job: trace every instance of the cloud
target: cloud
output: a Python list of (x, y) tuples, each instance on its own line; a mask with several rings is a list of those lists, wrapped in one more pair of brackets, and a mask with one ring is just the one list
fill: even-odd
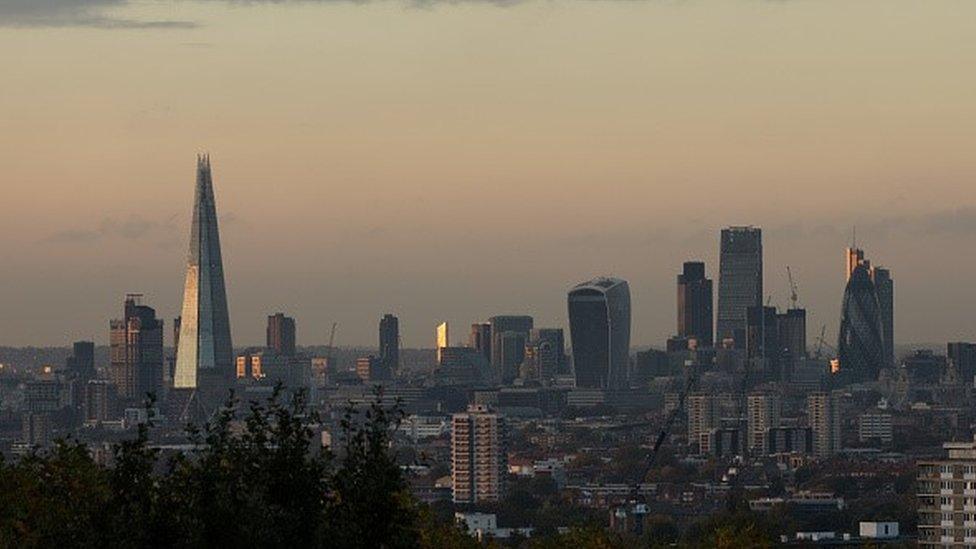
[(111, 14), (112, 10), (129, 5), (129, 0), (0, 0), (0, 27), (84, 27), (104, 29), (157, 29), (190, 28), (197, 27), (195, 23), (189, 21), (167, 20), (141, 20), (118, 17)]
[(132, 241), (159, 238), (165, 241), (172, 240), (176, 232), (176, 225), (170, 220), (159, 222), (134, 215), (121, 220), (109, 217), (104, 218), (95, 228), (75, 228), (58, 231), (42, 239), (41, 242), (51, 244), (78, 244), (95, 242), (108, 238), (119, 238)]

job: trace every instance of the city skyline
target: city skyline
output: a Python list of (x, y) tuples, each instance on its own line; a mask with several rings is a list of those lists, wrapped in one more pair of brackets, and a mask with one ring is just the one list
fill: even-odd
[[(764, 228), (765, 290), (781, 308), (788, 304), (787, 264), (795, 271), (811, 337), (823, 326), (836, 335), (844, 286), (836, 264), (856, 224), (859, 244), (898, 278), (896, 341), (918, 343), (972, 338), (967, 322), (976, 291), (965, 276), (976, 264), (965, 250), (976, 232), (976, 199), (966, 185), (976, 174), (971, 152), (976, 79), (958, 68), (976, 60), (961, 44), (971, 35), (976, 6), (938, 0), (925, 3), (871, 0), (845, 7), (842, 18), (828, 3), (760, 2), (731, 6), (718, 2), (463, 3), (415, 9), (394, 3), (77, 2), (87, 19), (53, 1), (31, 9), (0, 6), (0, 46), (25, 53), (6, 72), (0, 162), (4, 167), (4, 209), (0, 218), (0, 254), (4, 259), (0, 305), (20, 314), (0, 316), (0, 345), (62, 345), (75, 338), (108, 342), (101, 327), (125, 292), (144, 293), (168, 322), (179, 314), (181, 263), (189, 220), (186, 157), (210, 149), (218, 164), (231, 322), (240, 345), (262, 342), (265, 315), (284, 309), (302, 325), (299, 344), (325, 343), (334, 321), (339, 345), (375, 345), (375, 319), (390, 311), (401, 317), (404, 346), (426, 346), (438, 318), (462, 327), (498, 314), (532, 314), (541, 325), (567, 328), (562, 294), (578, 280), (610, 274), (630, 281), (634, 302), (633, 343), (659, 345), (673, 332), (673, 275), (684, 261), (702, 260), (718, 284), (717, 231), (729, 225), (752, 224)], [(97, 28), (96, 21), (185, 22), (169, 28)], [(263, 23), (271, 17), (289, 33), (271, 33)], [(55, 307), (71, 313), (55, 319), (43, 312)], [(957, 262), (954, 269), (937, 268), (948, 256)]]

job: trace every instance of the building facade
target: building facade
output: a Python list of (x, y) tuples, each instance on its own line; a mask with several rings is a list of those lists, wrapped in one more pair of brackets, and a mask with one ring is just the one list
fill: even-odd
[(110, 321), (110, 378), (115, 385), (121, 398), (129, 400), (140, 400), (150, 393), (162, 397), (163, 383), (163, 321), (156, 318), (155, 309), (141, 304), (139, 295), (130, 295), (125, 298), (124, 318)]
[(282, 313), (278, 313), (268, 316), (266, 332), (266, 346), (281, 355), (288, 356), (293, 356), (297, 353), (296, 346), (296, 325), (294, 319), (286, 316)]
[(466, 413), (453, 414), (452, 419), (451, 450), (452, 478), (452, 493), (454, 503), (473, 504), (501, 501), (506, 493), (507, 461), (506, 424), (503, 416), (490, 411), (488, 407), (481, 405), (471, 405)]
[[(489, 320), (489, 328), (491, 339), (491, 348), (490, 359), (492, 368), (496, 371), (504, 383), (511, 383), (518, 375), (524, 352), (524, 343), (528, 338), (529, 332), (534, 328), (534, 322), (532, 316), (516, 315), (493, 316)], [(510, 343), (518, 338), (515, 336), (520, 336), (523, 343), (523, 350), (503, 353), (502, 348), (505, 341)]]
[(815, 392), (808, 395), (807, 400), (807, 414), (808, 426), (812, 429), (813, 441), (813, 454), (820, 458), (828, 458), (841, 450), (841, 419), (840, 400), (836, 394), (828, 392)]
[(941, 460), (919, 461), (917, 465), (917, 483), (918, 532), (917, 543), (919, 547), (976, 547), (976, 442), (951, 442), (943, 445), (947, 455)]

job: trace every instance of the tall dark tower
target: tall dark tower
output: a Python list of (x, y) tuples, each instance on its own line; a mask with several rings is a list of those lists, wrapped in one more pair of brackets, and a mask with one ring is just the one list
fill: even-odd
[(285, 356), (294, 356), (296, 353), (296, 327), (294, 319), (286, 316), (282, 313), (277, 313), (268, 317), (266, 333), (267, 347), (274, 350), (277, 354)]
[(684, 338), (696, 338), (700, 347), (713, 347), (713, 303), (712, 280), (705, 278), (705, 266), (703, 262), (685, 262), (683, 268), (683, 272), (677, 276), (677, 336)]
[(848, 382), (877, 381), (879, 371), (885, 365), (883, 331), (878, 296), (867, 266), (859, 265), (854, 268), (844, 293), (838, 348), (840, 372)]
[(85, 383), (89, 380), (95, 378), (94, 351), (95, 347), (94, 343), (89, 341), (79, 341), (73, 343), (73, 353), (66, 361), (66, 368), (71, 375)]
[(483, 355), (490, 363), (492, 359), (492, 348), (491, 323), (483, 322), (471, 324), (471, 331), (469, 335), (469, 342), (468, 346), (474, 349)]
[[(500, 376), (504, 383), (511, 383), (518, 375), (518, 370), (524, 357), (524, 344), (528, 340), (529, 332), (534, 328), (532, 316), (519, 315), (503, 315), (489, 318), (491, 341), (491, 367)], [(518, 348), (520, 340), (522, 348)]]
[(176, 389), (192, 389), (203, 388), (221, 393), (221, 385), (232, 380), (235, 374), (229, 318), (217, 218), (209, 156), (200, 155), (197, 162), (197, 178), (179, 339), (179, 343), (173, 382)]
[(386, 314), (381, 320), (379, 326), (379, 347), (380, 359), (386, 371), (392, 374), (398, 371), (400, 363), (399, 352), (399, 322), (397, 317), (392, 314)]
[(159, 397), (163, 386), (163, 321), (156, 318), (154, 309), (140, 303), (141, 295), (132, 295), (126, 296), (123, 319), (110, 321), (110, 378), (116, 386), (120, 397), (131, 400), (139, 400), (145, 397), (147, 393), (152, 393)]
[(613, 278), (598, 278), (578, 285), (568, 293), (568, 307), (573, 361), (577, 387), (616, 390), (626, 389), (628, 385), (629, 356), (631, 317), (629, 284), (624, 280)]
[(881, 267), (874, 267), (872, 271), (873, 279), (878, 297), (884, 345), (884, 368), (894, 368), (894, 354), (894, 283), (889, 270)]
[(736, 348), (745, 348), (746, 342), (747, 310), (751, 307), (762, 307), (763, 291), (763, 256), (761, 228), (748, 227), (732, 227), (722, 230), (720, 246), (720, 269), (718, 307), (716, 330), (717, 342), (732, 338)]

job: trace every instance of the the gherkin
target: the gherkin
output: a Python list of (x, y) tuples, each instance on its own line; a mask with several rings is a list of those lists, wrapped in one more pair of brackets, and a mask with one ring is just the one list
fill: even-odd
[(209, 155), (198, 156), (196, 186), (187, 269), (173, 386), (177, 389), (220, 389), (203, 385), (218, 385), (232, 376), (234, 369), (229, 319), (217, 218)]
[(885, 349), (880, 307), (877, 292), (869, 271), (865, 265), (859, 265), (853, 271), (848, 281), (844, 295), (838, 347), (840, 372), (845, 381), (857, 383), (877, 380), (879, 372), (885, 364)]

